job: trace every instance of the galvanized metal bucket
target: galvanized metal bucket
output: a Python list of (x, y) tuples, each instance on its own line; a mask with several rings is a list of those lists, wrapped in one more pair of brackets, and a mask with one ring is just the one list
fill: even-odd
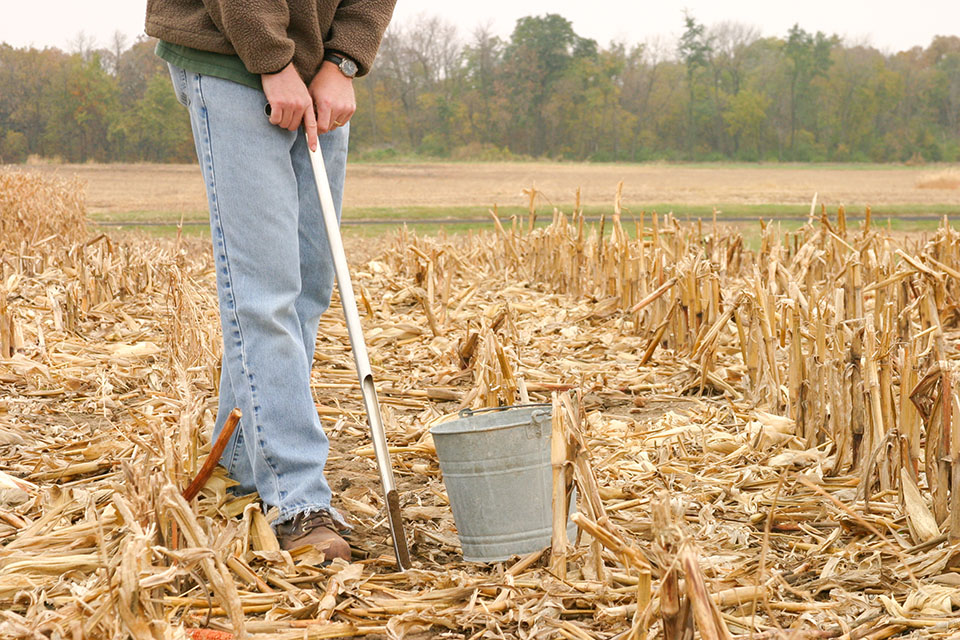
[[(487, 410), (462, 410), (459, 419), (438, 425), (431, 429), (452, 511), (458, 531), (464, 559), (468, 561), (493, 562), (541, 549), (550, 544), (552, 530), (551, 405), (521, 405)], [(568, 521), (568, 538), (573, 541), (577, 526)], [(571, 513), (576, 500), (575, 494), (569, 503)]]

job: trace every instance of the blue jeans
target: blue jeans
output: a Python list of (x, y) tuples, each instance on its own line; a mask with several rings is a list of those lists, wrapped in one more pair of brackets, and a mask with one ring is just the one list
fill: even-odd
[[(170, 64), (171, 75), (178, 100), (189, 109), (195, 144), (207, 191), (223, 340), (223, 354), (218, 413), (213, 437), (218, 436), (230, 411), (238, 406), (244, 414), (220, 461), (243, 492), (257, 491), (266, 506), (279, 508), (279, 524), (300, 513), (331, 509), (331, 491), (322, 473), (330, 450), (311, 394), (310, 374), (320, 316), (329, 307), (334, 273), (304, 133), (288, 131), (270, 124), (264, 112), (266, 101), (263, 92), (220, 78), (188, 72)], [(339, 217), (346, 165), (348, 126), (320, 136), (320, 144)]]

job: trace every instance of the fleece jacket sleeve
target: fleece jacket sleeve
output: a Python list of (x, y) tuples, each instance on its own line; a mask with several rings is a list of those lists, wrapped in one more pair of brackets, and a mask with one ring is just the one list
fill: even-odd
[(267, 74), (281, 71), (293, 58), (296, 44), (286, 33), (291, 18), (287, 2), (272, 0), (203, 0), (203, 4), (215, 24), (233, 46), (248, 71), (255, 74)]
[(359, 68), (358, 75), (365, 75), (371, 68), (382, 38), (391, 18), (396, 0), (341, 0), (337, 9), (329, 32), (324, 40), (324, 45), (327, 50), (340, 52), (355, 61)]

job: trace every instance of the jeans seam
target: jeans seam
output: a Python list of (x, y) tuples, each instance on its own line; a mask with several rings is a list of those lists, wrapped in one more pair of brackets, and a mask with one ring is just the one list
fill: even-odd
[[(202, 74), (196, 74), (196, 93), (199, 100), (199, 112), (201, 116), (203, 140), (207, 158), (205, 158), (210, 176), (211, 202), (211, 213), (215, 220), (216, 232), (219, 237), (217, 242), (224, 268), (224, 275), (227, 289), (232, 289), (232, 277), (227, 256), (226, 240), (224, 236), (216, 187), (216, 174), (214, 165), (208, 113), (203, 97), (201, 82)], [(285, 495), (281, 488), (278, 474), (274, 464), (263, 452), (264, 446), (262, 440), (258, 412), (259, 406), (256, 397), (256, 385), (247, 363), (245, 344), (233, 294), (230, 290), (225, 296), (230, 315), (230, 321), (236, 334), (236, 342), (240, 355), (241, 370), (249, 386), (253, 411), (252, 421), (256, 436), (254, 442), (273, 478), (277, 493), (278, 501), (282, 502)]]
[(238, 428), (234, 437), (233, 446), (229, 456), (228, 457), (228, 464), (227, 468), (228, 474), (232, 475), (233, 472), (236, 467), (242, 447), (243, 443), (242, 430)]
[(186, 71), (182, 69), (179, 70), (180, 80), (180, 102), (185, 105), (189, 105), (189, 97), (187, 89), (187, 82)]

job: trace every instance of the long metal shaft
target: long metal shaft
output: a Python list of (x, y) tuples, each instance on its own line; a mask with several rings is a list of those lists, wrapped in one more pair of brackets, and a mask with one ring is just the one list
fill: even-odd
[(370, 364), (348, 266), (339, 228), (339, 224), (321, 152), (318, 146), (317, 151), (311, 151), (310, 156), (323, 214), (324, 221), (342, 305), (361, 390), (385, 501), (389, 525), (398, 566), (405, 571), (411, 564), (403, 527), (398, 494), (395, 483), (389, 452)]

